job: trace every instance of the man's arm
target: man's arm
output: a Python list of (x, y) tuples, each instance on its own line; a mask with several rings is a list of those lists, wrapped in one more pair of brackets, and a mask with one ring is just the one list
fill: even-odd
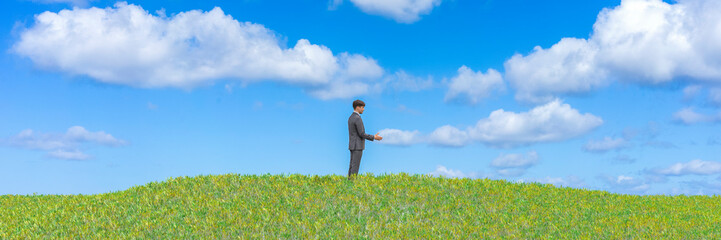
[(374, 139), (374, 136), (365, 133), (364, 126), (361, 119), (359, 117), (355, 122), (357, 132), (358, 130), (358, 135), (362, 137), (361, 138), (367, 139), (371, 141), (375, 140)]

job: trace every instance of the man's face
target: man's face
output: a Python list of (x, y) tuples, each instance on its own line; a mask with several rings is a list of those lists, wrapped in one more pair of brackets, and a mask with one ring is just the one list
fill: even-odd
[(356, 106), (356, 111), (361, 114), (362, 114), (364, 110), (364, 106), (358, 106), (357, 108)]

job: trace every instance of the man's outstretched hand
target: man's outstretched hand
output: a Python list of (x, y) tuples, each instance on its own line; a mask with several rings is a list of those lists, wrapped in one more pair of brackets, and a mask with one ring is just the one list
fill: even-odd
[(379, 133), (377, 133), (374, 135), (374, 139), (377, 140), (382, 140), (383, 139), (380, 135), (379, 137)]

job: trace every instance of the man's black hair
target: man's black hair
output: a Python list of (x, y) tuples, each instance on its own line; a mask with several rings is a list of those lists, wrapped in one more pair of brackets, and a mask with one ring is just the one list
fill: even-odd
[(355, 100), (354, 102), (353, 100), (353, 107), (354, 111), (358, 106), (365, 106), (365, 103), (363, 101), (359, 100)]

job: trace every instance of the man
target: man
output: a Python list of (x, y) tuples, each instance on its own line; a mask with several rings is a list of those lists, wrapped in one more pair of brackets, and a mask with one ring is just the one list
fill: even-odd
[(373, 135), (366, 134), (362, 120), (360, 116), (364, 111), (364, 102), (360, 100), (355, 100), (353, 103), (353, 107), (354, 111), (348, 119), (349, 141), (349, 148), (351, 156), (350, 165), (348, 173), (348, 180), (351, 180), (351, 175), (357, 175), (362, 154), (365, 144), (365, 139), (372, 141), (375, 140), (382, 140), (382, 137), (377, 134)]

